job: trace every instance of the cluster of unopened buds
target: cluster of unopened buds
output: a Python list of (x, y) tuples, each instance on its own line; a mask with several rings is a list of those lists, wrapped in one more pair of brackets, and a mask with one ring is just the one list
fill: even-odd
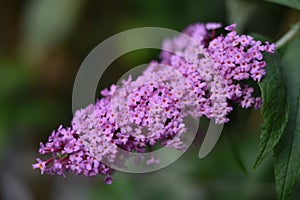
[[(156, 144), (180, 150), (187, 149), (182, 140), (188, 129), (183, 121), (185, 117), (190, 116), (195, 118), (204, 117), (215, 120), (216, 125), (229, 122), (228, 114), (233, 110), (232, 104), (236, 103), (243, 108), (253, 107), (258, 110), (262, 103), (261, 97), (254, 95), (254, 88), (250, 86), (249, 82), (260, 82), (265, 74), (266, 63), (263, 58), (263, 52), (274, 53), (275, 45), (254, 40), (250, 35), (238, 35), (235, 29), (235, 24), (226, 27), (223, 31), (220, 23), (198, 23), (189, 26), (184, 30), (182, 35), (164, 41), (159, 61), (152, 61), (143, 73), (135, 81), (130, 77), (119, 86), (113, 85), (108, 89), (101, 91), (102, 97), (92, 104), (76, 112), (69, 128), (60, 127), (52, 133), (45, 144), (41, 143), (39, 151), (40, 155), (48, 155), (50, 159), (43, 161), (38, 158), (37, 163), (33, 164), (33, 168), (39, 168), (42, 173), (64, 175), (66, 171), (71, 171), (78, 175), (93, 176), (100, 174), (104, 175), (106, 184), (112, 184), (111, 174), (115, 171), (107, 163), (115, 162), (119, 155), (118, 149), (122, 148), (126, 151), (140, 153), (149, 152)], [(154, 157), (145, 161), (145, 166), (160, 162)], [(224, 34), (217, 35), (216, 33), (224, 31)], [(121, 162), (127, 160), (125, 156)]]

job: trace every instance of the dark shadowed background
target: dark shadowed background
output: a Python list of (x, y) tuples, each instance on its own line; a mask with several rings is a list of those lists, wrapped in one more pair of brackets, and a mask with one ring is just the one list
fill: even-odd
[[(149, 26), (163, 27), (180, 31), (190, 23), (216, 21), (226, 24), (237, 22), (239, 33), (258, 33), (267, 37), (273, 42), (289, 29), (291, 24), (300, 19), (300, 13), (288, 8), (262, 1), (222, 0), (155, 0), (151, 1), (131, 0), (116, 1), (78, 0), (1, 0), (0, 9), (0, 166), (1, 173), (0, 182), (0, 199), (7, 200), (63, 200), (122, 199), (126, 200), (153, 199), (192, 199), (238, 199), (276, 199), (271, 157), (256, 170), (252, 169), (258, 149), (259, 132), (262, 119), (258, 111), (237, 109), (230, 115), (231, 121), (224, 128), (221, 138), (212, 152), (205, 158), (200, 160), (198, 156), (199, 144), (191, 146), (184, 156), (167, 168), (147, 174), (137, 174), (115, 173), (113, 185), (104, 185), (102, 177), (89, 178), (67, 174), (66, 178), (56, 176), (40, 175), (38, 170), (32, 170), (31, 164), (35, 162), (40, 141), (45, 142), (49, 134), (61, 124), (68, 126), (72, 117), (72, 89), (77, 71), (86, 55), (103, 40), (119, 32), (133, 28)], [(120, 76), (131, 68), (158, 58), (158, 50), (145, 49), (131, 52), (117, 59), (106, 71), (99, 84), (99, 90), (116, 82)], [(300, 193), (299, 183), (291, 198), (296, 200)]]

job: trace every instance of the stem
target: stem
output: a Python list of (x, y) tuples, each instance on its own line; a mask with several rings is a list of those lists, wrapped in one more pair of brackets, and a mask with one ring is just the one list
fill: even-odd
[(53, 162), (54, 160), (54, 158), (52, 158), (48, 159), (45, 163), (45, 166), (47, 166)]
[(294, 25), (293, 25), (291, 29), (280, 38), (276, 43), (276, 47), (279, 48), (283, 46), (296, 35), (300, 28), (300, 21), (299, 21)]
[(212, 38), (211, 40), (213, 40), (216, 34), (216, 30), (214, 29), (213, 28), (212, 33), (211, 39)]

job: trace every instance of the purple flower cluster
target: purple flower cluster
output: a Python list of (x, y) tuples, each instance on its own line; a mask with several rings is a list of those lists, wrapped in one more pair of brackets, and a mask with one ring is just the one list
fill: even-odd
[[(216, 29), (220, 28), (222, 24), (216, 23), (203, 24), (199, 23), (190, 26), (184, 30), (183, 34), (171, 39), (167, 39), (163, 44), (162, 58), (161, 62), (153, 61), (136, 80), (132, 80), (131, 76), (119, 86), (113, 85), (108, 89), (101, 91), (103, 97), (96, 102), (76, 112), (69, 128), (60, 128), (51, 135), (45, 145), (41, 143), (39, 153), (43, 155), (50, 155), (49, 159), (45, 161), (37, 159), (38, 163), (33, 164), (33, 168), (39, 168), (43, 173), (64, 175), (64, 171), (70, 171), (87, 176), (104, 175), (106, 184), (112, 183), (111, 175), (114, 171), (109, 167), (111, 163), (123, 165), (128, 157), (120, 153), (120, 149), (130, 152), (144, 153), (157, 144), (180, 150), (186, 149), (182, 139), (189, 128), (185, 126), (184, 118), (188, 116), (196, 118), (203, 116), (214, 120), (219, 124), (228, 122), (228, 113), (232, 111), (231, 102), (238, 102), (244, 109), (253, 106), (258, 109), (261, 104), (261, 97), (253, 97), (254, 89), (244, 82), (250, 79), (259, 83), (266, 72), (264, 68), (266, 64), (263, 58), (263, 52), (273, 53), (275, 48), (273, 44), (257, 42), (250, 36), (237, 34), (235, 30), (235, 24), (225, 28), (229, 34), (216, 36)], [(146, 165), (158, 163), (157, 159), (153, 157), (144, 161)]]
[(42, 159), (37, 158), (37, 163), (32, 165), (34, 169), (38, 168), (41, 170), (41, 174), (47, 173), (52, 175), (55, 174), (65, 176), (64, 171), (71, 171), (78, 175), (83, 174), (86, 176), (94, 176), (98, 174), (105, 175), (105, 183), (110, 184), (112, 180), (110, 175), (112, 174), (113, 170), (98, 161), (95, 157), (91, 156), (84, 146), (78, 135), (75, 131), (70, 128), (65, 129), (60, 126), (57, 131), (53, 131), (45, 145), (41, 142), (39, 152), (42, 155), (51, 155), (51, 158), (45, 161), (40, 160)]
[(266, 63), (263, 59), (263, 52), (273, 53), (275, 48), (274, 44), (264, 43), (260, 41), (255, 41), (252, 36), (244, 35), (239, 36), (234, 29), (236, 25), (234, 24), (226, 27), (225, 29), (229, 33), (225, 36), (221, 35), (215, 38), (215, 29), (220, 28), (219, 24), (209, 23), (211, 24), (195, 24), (188, 27), (183, 34), (172, 39), (166, 40), (163, 45), (164, 50), (161, 55), (162, 62), (173, 67), (189, 80), (197, 96), (200, 107), (198, 116), (204, 116), (215, 119), (218, 124), (230, 121), (226, 116), (233, 110), (229, 103), (234, 102), (239, 103), (241, 107), (246, 108), (253, 106), (257, 109), (260, 108), (262, 102), (260, 97), (253, 97), (254, 89), (244, 82), (251, 78), (258, 83), (266, 73), (264, 68)]
[[(174, 137), (180, 128), (180, 126), (184, 126), (182, 123), (182, 118), (179, 105), (176, 96), (171, 93), (168, 88), (165, 87), (156, 83), (150, 83), (138, 88), (129, 96), (129, 115), (132, 123), (137, 125), (137, 130), (142, 133), (142, 128), (147, 128), (147, 132), (150, 133), (146, 135), (145, 139), (150, 145), (154, 145), (158, 140), (166, 139)], [(139, 135), (143, 136), (143, 134)]]
[(229, 33), (225, 37), (221, 35), (210, 42), (208, 47), (208, 51), (213, 59), (218, 70), (226, 83), (228, 99), (238, 102), (244, 109), (254, 105), (256, 109), (261, 107), (261, 97), (253, 97), (254, 89), (247, 84), (245, 84), (241, 81), (247, 80), (251, 77), (254, 81), (260, 82), (265, 73), (265, 69), (266, 63), (263, 59), (263, 52), (274, 53), (275, 45), (267, 42), (263, 45), (261, 41), (255, 41), (252, 36), (244, 35), (238, 35), (234, 29), (236, 25), (234, 24), (225, 28)]

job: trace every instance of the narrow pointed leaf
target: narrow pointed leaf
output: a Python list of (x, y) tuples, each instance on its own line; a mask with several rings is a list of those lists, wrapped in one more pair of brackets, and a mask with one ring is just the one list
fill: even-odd
[(276, 186), (278, 198), (279, 200), (287, 199), (292, 190), (300, 176), (300, 95), (300, 64), (299, 60), (300, 50), (300, 36), (292, 41), (288, 47), (282, 61), (283, 65), (283, 72), (286, 82), (288, 90), (287, 90), (289, 106), (289, 116), (286, 129), (283, 136), (274, 151), (275, 163), (274, 162), (275, 176)]
[(261, 129), (260, 147), (260, 151), (257, 157), (256, 162), (254, 166), (256, 168), (266, 156), (270, 152), (274, 149), (282, 135), (285, 129), (287, 121), (287, 110), (286, 87), (283, 79), (282, 68), (280, 62), (277, 55), (273, 55), (265, 54), (264, 56), (266, 63), (267, 61), (266, 72), (267, 72), (265, 76), (259, 84), (262, 94), (263, 105), (262, 106), (261, 113), (264, 119), (264, 122)]
[(265, 0), (267, 1), (275, 3), (286, 6), (291, 8), (300, 10), (300, 0)]

